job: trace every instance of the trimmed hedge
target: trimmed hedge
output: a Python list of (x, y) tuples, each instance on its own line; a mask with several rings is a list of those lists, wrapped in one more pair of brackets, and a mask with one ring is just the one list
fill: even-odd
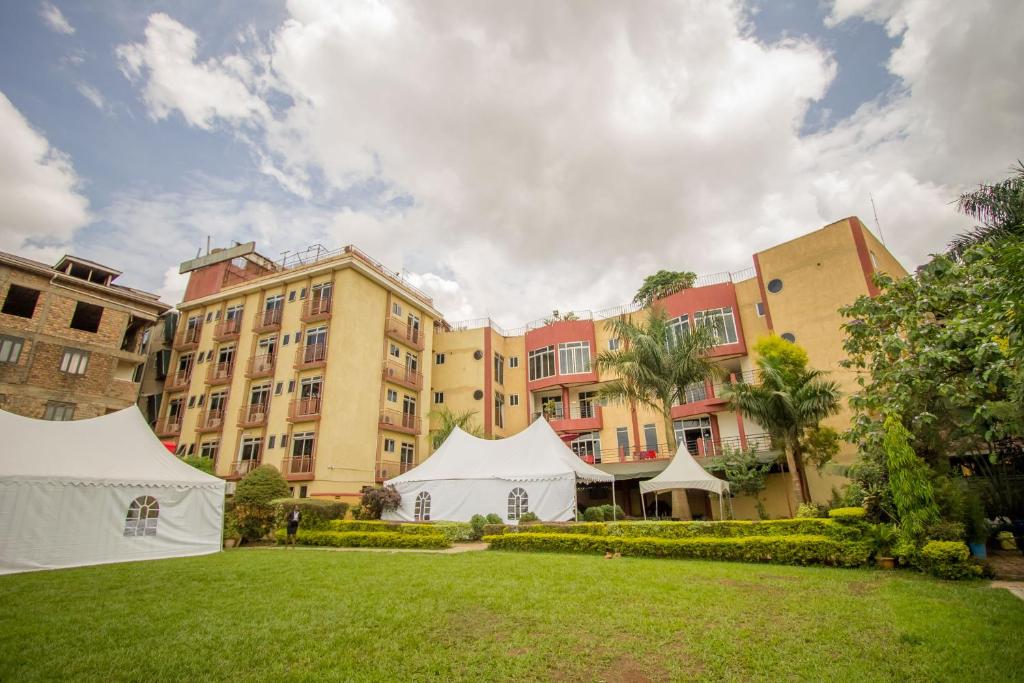
[[(305, 530), (299, 529), (296, 538), (297, 542), (304, 545), (338, 547), (399, 548), (428, 549), (441, 549), (450, 547), (449, 541), (439, 534), (424, 534), (388, 532), (345, 532), (318, 530)], [(282, 529), (277, 531), (276, 536), (277, 543), (285, 543), (287, 533)]]
[(915, 557), (916, 563), (922, 570), (939, 578), (957, 580), (981, 577), (983, 571), (982, 567), (970, 560), (970, 553), (967, 546), (963, 542), (934, 540), (927, 542)]
[(836, 519), (861, 519), (866, 517), (866, 510), (862, 507), (846, 507), (844, 508), (836, 508), (828, 511), (829, 518)]
[(584, 534), (561, 534), (525, 532), (484, 537), (491, 549), (534, 552), (600, 553), (610, 551), (633, 557), (686, 558), (801, 565), (818, 564), (848, 567), (862, 566), (868, 563), (871, 550), (870, 544), (863, 542), (845, 542), (819, 535), (751, 536), (720, 538), (698, 537), (672, 539), (651, 537), (599, 536)]
[(643, 537), (678, 539), (683, 538), (728, 538), (758, 536), (818, 535), (841, 541), (860, 541), (865, 539), (869, 525), (859, 520), (843, 519), (798, 518), (790, 519), (755, 521), (736, 520), (732, 521), (676, 522), (653, 521), (540, 523), (517, 527), (502, 525), (486, 525), (483, 533), (488, 536), (517, 532), (528, 533), (581, 534), (604, 536)]
[(328, 500), (283, 498), (271, 501), (275, 511), (275, 523), (279, 528), (287, 525), (287, 515), (293, 507), (298, 507), (301, 514), (300, 527), (308, 530), (321, 529), (327, 529), (329, 521), (343, 519), (349, 508), (349, 503)]
[(450, 542), (470, 541), (476, 538), (469, 522), (403, 523), (375, 520), (331, 520), (326, 528), (333, 531), (344, 532), (390, 532), (415, 535), (441, 535)]

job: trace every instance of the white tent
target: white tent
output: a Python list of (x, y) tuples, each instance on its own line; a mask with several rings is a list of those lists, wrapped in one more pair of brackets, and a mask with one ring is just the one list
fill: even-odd
[[(719, 497), (720, 511), (724, 519), (723, 493), (729, 493), (729, 483), (710, 474), (695, 460), (683, 442), (679, 447), (666, 469), (650, 480), (644, 481), (639, 484), (642, 500), (644, 493), (680, 489), (696, 489), (717, 493)], [(646, 507), (641, 502), (646, 516)]]
[(527, 429), (507, 439), (487, 440), (474, 437), (457, 428), (434, 454), (420, 465), (385, 483), (395, 486), (402, 498), (398, 509), (384, 513), (384, 518), (397, 521), (443, 520), (467, 521), (475, 514), (497, 513), (510, 522), (519, 518), (517, 513), (532, 512), (544, 521), (564, 521), (576, 518), (576, 482), (614, 482), (614, 477), (584, 462), (567, 447), (544, 419), (538, 419)]
[(0, 574), (42, 569), (205, 554), (221, 550), (224, 482), (176, 459), (157, 439), (135, 406), (97, 418), (66, 422), (37, 420), (0, 411), (0, 526)]

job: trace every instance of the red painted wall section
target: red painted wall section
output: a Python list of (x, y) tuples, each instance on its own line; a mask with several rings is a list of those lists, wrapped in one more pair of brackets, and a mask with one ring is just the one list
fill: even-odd
[[(597, 373), (593, 362), (597, 354), (597, 350), (594, 323), (590, 320), (560, 321), (538, 329), (530, 330), (526, 333), (525, 344), (527, 356), (524, 360), (527, 364), (526, 372), (529, 373), (529, 352), (548, 346), (554, 346), (556, 375), (535, 381), (528, 381), (528, 391), (534, 391), (557, 385), (590, 383), (597, 381)], [(586, 340), (590, 344), (592, 369), (589, 373), (562, 375), (558, 356), (558, 343)]]
[(880, 294), (880, 290), (874, 283), (872, 279), (874, 269), (864, 235), (864, 226), (858, 218), (851, 216), (848, 220), (850, 224), (855, 245), (858, 256), (865, 278), (868, 291), (871, 297), (875, 297)]
[(483, 410), (485, 435), (489, 437), (493, 435), (493, 406), (494, 402), (493, 389), (493, 378), (492, 329), (490, 326), (483, 328), (483, 348), (484, 356), (482, 360), (484, 364), (484, 395), (483, 399), (484, 403)]
[(737, 343), (717, 346), (712, 352), (711, 356), (728, 356), (746, 353), (745, 340), (739, 314), (734, 284), (730, 282), (684, 290), (658, 301), (657, 304), (663, 307), (670, 318), (675, 318), (685, 314), (689, 316), (691, 327), (694, 323), (695, 312), (725, 307), (732, 307), (734, 322), (737, 332)]
[(192, 271), (190, 274), (183, 301), (186, 302), (214, 294), (222, 290), (221, 289), (227, 269), (231, 262), (221, 262)]
[(767, 293), (758, 255), (754, 253), (753, 258), (761, 299), (764, 310), (766, 324), (770, 333), (774, 333), (773, 324), (770, 309), (768, 302)]

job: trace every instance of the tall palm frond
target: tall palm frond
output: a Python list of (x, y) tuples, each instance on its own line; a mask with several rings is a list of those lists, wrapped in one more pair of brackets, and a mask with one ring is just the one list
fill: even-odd
[(437, 420), (437, 426), (430, 430), (429, 434), (432, 450), (436, 451), (457, 427), (474, 436), (480, 437), (484, 435), (482, 427), (473, 422), (476, 412), (471, 410), (457, 413), (445, 407), (431, 412), (429, 416)]
[(990, 185), (981, 185), (978, 190), (961, 195), (956, 204), (959, 212), (978, 220), (981, 224), (966, 233), (960, 234), (950, 243), (949, 250), (950, 255), (958, 259), (972, 246), (1013, 236), (1024, 237), (1024, 162), (1018, 161), (1018, 166), (1011, 168), (1013, 175), (1003, 181)]

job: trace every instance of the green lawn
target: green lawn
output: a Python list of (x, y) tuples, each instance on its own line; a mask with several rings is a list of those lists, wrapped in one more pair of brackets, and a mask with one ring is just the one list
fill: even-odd
[(452, 555), (259, 549), (231, 551), (201, 558), (146, 562), (0, 577), (0, 680), (429, 680), (681, 680), (699, 678), (735, 680), (1006, 680), (1024, 677), (1024, 602), (982, 583), (945, 583), (916, 574), (684, 561), (487, 552)]

